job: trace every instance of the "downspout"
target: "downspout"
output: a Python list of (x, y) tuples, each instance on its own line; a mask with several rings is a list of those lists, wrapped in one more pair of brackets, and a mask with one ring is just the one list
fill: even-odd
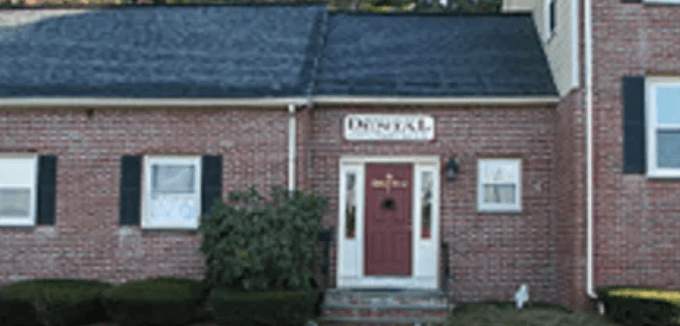
[(585, 40), (585, 60), (586, 108), (586, 116), (587, 122), (586, 131), (587, 135), (586, 144), (587, 149), (586, 158), (587, 162), (586, 181), (586, 197), (587, 239), (587, 261), (586, 290), (589, 297), (593, 299), (597, 298), (594, 288), (593, 276), (594, 272), (593, 261), (593, 233), (594, 229), (593, 220), (593, 200), (594, 196), (593, 191), (593, 98), (592, 81), (593, 77), (592, 66), (592, 25), (591, 0), (584, 0)]
[(296, 143), (296, 108), (295, 104), (289, 104), (288, 107), (289, 118), (288, 139), (288, 189), (291, 194), (295, 189), (295, 181), (296, 173), (295, 175)]

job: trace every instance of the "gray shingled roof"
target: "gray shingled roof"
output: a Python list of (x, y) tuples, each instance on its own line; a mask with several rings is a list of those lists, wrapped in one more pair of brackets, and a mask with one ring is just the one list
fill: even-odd
[(339, 13), (330, 15), (326, 43), (322, 55), (316, 85), (315, 93), (321, 95), (425, 96), (495, 96), (554, 95), (558, 94), (530, 15), (438, 14), (434, 15), (416, 14), (371, 14)]
[(555, 85), (529, 15), (397, 14), (393, 15), (345, 13), (328, 14), (322, 5), (229, 5), (223, 6), (151, 7), (108, 9), (48, 19), (17, 29), (0, 29), (0, 97), (119, 97), (142, 98), (204, 98), (304, 96), (308, 95), (435, 96), (493, 96), (556, 95)]
[(101, 10), (78, 15), (47, 19), (11, 33), (0, 34), (0, 97), (29, 96), (91, 96), (157, 98), (176, 97), (259, 97), (300, 95), (309, 90), (314, 53), (308, 54), (310, 36), (319, 29), (320, 17), (325, 14), (325, 6), (262, 5), (258, 6), (237, 6), (148, 7)]

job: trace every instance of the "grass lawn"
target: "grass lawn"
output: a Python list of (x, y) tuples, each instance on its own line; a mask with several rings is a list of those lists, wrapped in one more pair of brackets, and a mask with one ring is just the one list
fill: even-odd
[(614, 326), (618, 325), (609, 321), (604, 317), (591, 312), (576, 311), (572, 312), (557, 308), (549, 307), (528, 307), (521, 310), (506, 305), (501, 307), (490, 304), (467, 304), (453, 310), (448, 326)]

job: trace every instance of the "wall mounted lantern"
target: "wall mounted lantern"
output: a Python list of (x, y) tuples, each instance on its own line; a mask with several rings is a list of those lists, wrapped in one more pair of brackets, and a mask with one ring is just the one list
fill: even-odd
[(459, 168), (454, 158), (450, 158), (445, 168), (445, 173), (447, 180), (451, 181), (455, 180), (455, 179), (458, 174)]

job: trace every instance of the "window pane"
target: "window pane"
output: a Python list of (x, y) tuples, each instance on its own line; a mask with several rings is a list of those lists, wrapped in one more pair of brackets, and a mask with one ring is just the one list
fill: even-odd
[(19, 186), (22, 188), (28, 188), (35, 184), (35, 177), (36, 173), (35, 168), (35, 158), (2, 158), (0, 161), (0, 184)]
[(152, 165), (152, 191), (155, 193), (194, 193), (194, 165)]
[(487, 203), (510, 204), (515, 204), (515, 185), (484, 185), (484, 202)]
[(658, 131), (658, 140), (657, 142), (658, 146), (657, 152), (658, 154), (658, 167), (667, 168), (680, 168), (680, 131)]
[(0, 216), (5, 217), (19, 217), (24, 218), (29, 216), (30, 212), (30, 189), (19, 189), (10, 188), (6, 189), (0, 189)]
[(516, 173), (514, 165), (504, 164), (491, 164), (486, 165), (484, 173), (484, 178), (483, 182), (504, 182), (504, 183), (516, 181)]
[(353, 173), (346, 173), (346, 192), (345, 196), (346, 200), (345, 210), (346, 232), (346, 238), (355, 238), (356, 207), (356, 175)]
[(153, 199), (151, 202), (151, 213), (150, 220), (151, 224), (159, 225), (178, 224), (185, 224), (195, 222), (197, 217), (197, 203), (195, 198), (176, 196), (159, 196), (159, 198)]
[(659, 87), (657, 90), (657, 95), (656, 99), (657, 103), (658, 121), (660, 123), (680, 123), (680, 87), (674, 87), (668, 86), (666, 87)]
[(433, 176), (432, 172), (423, 172), (421, 176), (422, 181), (421, 194), (421, 234), (422, 238), (430, 238), (431, 236), (432, 203), (433, 183)]

